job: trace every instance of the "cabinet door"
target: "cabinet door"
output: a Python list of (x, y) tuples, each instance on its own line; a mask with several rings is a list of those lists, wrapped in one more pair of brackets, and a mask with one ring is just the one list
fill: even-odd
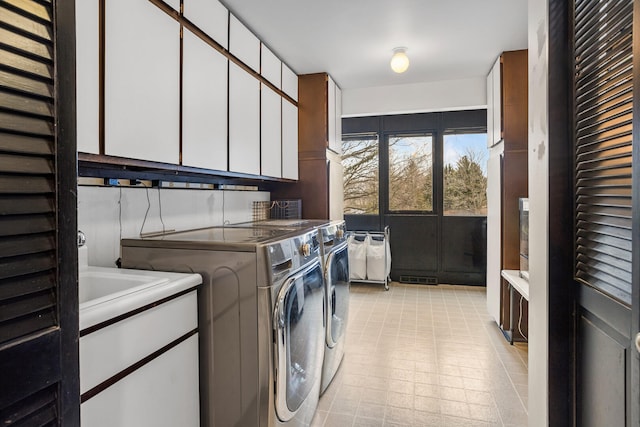
[(290, 179), (298, 179), (298, 108), (294, 105), (284, 99), (282, 102), (282, 177)]
[(336, 111), (335, 118), (335, 138), (336, 142), (335, 146), (335, 150), (338, 154), (342, 154), (342, 92), (340, 88), (336, 85), (335, 106)]
[(183, 46), (183, 91), (182, 95), (183, 107), (182, 130), (183, 134), (182, 161), (183, 165), (227, 171), (227, 69), (228, 59), (185, 28)]
[(260, 42), (258, 38), (241, 22), (231, 13), (229, 24), (229, 51), (235, 56), (252, 69), (258, 73), (260, 69)]
[(152, 3), (147, 1), (109, 0), (105, 6), (105, 154), (175, 164), (179, 163), (179, 111), (180, 27), (178, 23)]
[(105, 427), (120, 426), (200, 426), (198, 355), (198, 334), (195, 334), (169, 350), (145, 363), (85, 402), (81, 406), (81, 424), (85, 426)]
[(298, 76), (287, 66), (283, 62), (282, 67), (282, 88), (283, 92), (290, 96), (290, 97), (296, 101), (298, 100)]
[(260, 85), (259, 81), (235, 64), (230, 62), (229, 71), (229, 171), (258, 175), (260, 171)]
[[(169, 6), (174, 10), (179, 12), (180, 10), (180, 0), (163, 0), (163, 2)], [(110, 0), (106, 0), (108, 1)]]
[(81, 152), (99, 154), (99, 49), (98, 0), (86, 0), (76, 2), (76, 94), (77, 134), (77, 150)]
[(261, 50), (261, 75), (279, 89), (282, 87), (282, 62), (268, 49), (269, 48), (262, 43)]
[(493, 114), (494, 114), (493, 99), (493, 77), (494, 69), (492, 68), (487, 76), (486, 81), (487, 110), (487, 146), (492, 147), (494, 143)]
[(340, 155), (334, 152), (328, 151), (327, 156), (329, 179), (328, 187), (329, 219), (334, 220), (342, 220), (344, 216), (344, 193), (343, 168)]
[(218, 0), (184, 0), (183, 11), (185, 17), (194, 24), (206, 34), (226, 49), (228, 48), (229, 13), (225, 6), (221, 4)]
[(261, 120), (260, 124), (261, 134), (261, 175), (275, 177), (282, 177), (282, 120), (281, 96), (276, 93), (267, 86), (262, 85), (261, 100)]
[(492, 74), (493, 80), (492, 86), (493, 94), (492, 98), (493, 100), (493, 144), (495, 144), (502, 140), (502, 81), (501, 58), (499, 57), (494, 65)]
[(332, 78), (329, 75), (327, 86), (327, 129), (328, 147), (335, 152), (336, 140), (335, 118), (336, 116), (336, 101), (335, 97), (336, 89), (336, 85)]

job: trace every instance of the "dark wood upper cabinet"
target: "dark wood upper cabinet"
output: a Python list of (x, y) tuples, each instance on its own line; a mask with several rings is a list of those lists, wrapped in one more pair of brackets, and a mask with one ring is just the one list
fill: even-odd
[(499, 57), (487, 77), (488, 129), (488, 145), (493, 146), (501, 141), (505, 142), (505, 150), (527, 150), (528, 116), (528, 50), (504, 51)]
[(299, 76), (298, 99), (299, 126), (298, 133), (299, 179), (297, 183), (281, 184), (275, 187), (272, 192), (272, 199), (302, 199), (302, 214), (304, 218), (327, 219), (341, 215), (342, 194), (338, 194), (338, 187), (342, 189), (341, 174), (341, 159), (336, 149), (337, 140), (341, 141), (341, 134), (338, 138), (337, 132), (341, 132), (341, 126), (335, 124), (339, 120), (341, 96), (335, 92), (338, 88), (327, 73), (317, 73)]

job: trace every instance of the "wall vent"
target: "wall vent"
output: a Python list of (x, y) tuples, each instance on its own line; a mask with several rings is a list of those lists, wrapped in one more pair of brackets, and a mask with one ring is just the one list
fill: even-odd
[(399, 283), (414, 284), (437, 285), (438, 281), (436, 277), (413, 276), (411, 275), (400, 275)]

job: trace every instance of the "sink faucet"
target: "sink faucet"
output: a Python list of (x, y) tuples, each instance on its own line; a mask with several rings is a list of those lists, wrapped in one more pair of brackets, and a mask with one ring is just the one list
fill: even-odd
[(77, 244), (79, 248), (85, 245), (86, 243), (86, 236), (82, 231), (78, 230), (77, 239)]

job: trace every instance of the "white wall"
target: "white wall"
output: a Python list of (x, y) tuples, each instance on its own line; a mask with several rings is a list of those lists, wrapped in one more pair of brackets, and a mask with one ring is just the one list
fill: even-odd
[(529, 374), (528, 410), (530, 427), (546, 426), (548, 422), (548, 322), (548, 234), (549, 230), (548, 199), (549, 194), (548, 133), (548, 0), (528, 0), (529, 33), (528, 42), (529, 97), (529, 159), (528, 163), (529, 185), (529, 263), (530, 287), (528, 364)]
[(471, 109), (486, 108), (486, 76), (456, 80), (450, 80), (435, 82), (353, 89), (344, 89), (342, 95), (342, 117), (364, 116), (442, 111), (449, 111)]
[(248, 221), (252, 220), (252, 201), (268, 201), (270, 196), (268, 192), (247, 191), (224, 191), (216, 190), (152, 188), (148, 190), (140, 187), (110, 187), (78, 186), (78, 229), (85, 233), (89, 250), (89, 265), (111, 267), (120, 255), (120, 238), (139, 236), (148, 206), (150, 206), (142, 233), (162, 231), (163, 227), (160, 218), (160, 200), (163, 223), (166, 230), (181, 230)]

